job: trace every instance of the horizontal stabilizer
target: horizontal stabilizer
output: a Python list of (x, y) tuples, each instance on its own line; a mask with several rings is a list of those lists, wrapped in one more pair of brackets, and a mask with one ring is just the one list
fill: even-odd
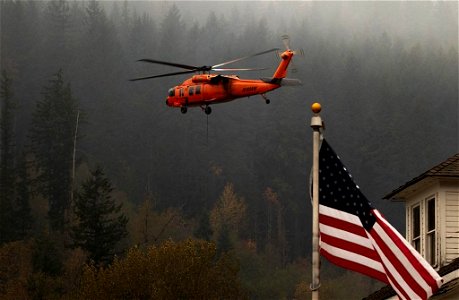
[(283, 86), (298, 86), (302, 85), (302, 82), (298, 79), (283, 78), (280, 83), (282, 87)]
[(302, 85), (302, 83), (299, 79), (283, 78), (261, 78), (262, 81), (268, 83), (280, 84), (282, 86), (297, 86)]

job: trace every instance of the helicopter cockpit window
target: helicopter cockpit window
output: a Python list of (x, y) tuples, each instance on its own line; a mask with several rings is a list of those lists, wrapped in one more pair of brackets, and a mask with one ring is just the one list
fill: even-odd
[(192, 86), (190, 87), (189, 88), (188, 92), (189, 96), (192, 96), (194, 93), (194, 87)]
[(169, 89), (168, 94), (168, 95), (172, 97), (175, 96), (175, 90), (176, 89), (173, 88)]
[(182, 88), (180, 88), (180, 97), (184, 97), (184, 89)]
[(201, 94), (201, 86), (199, 85), (200, 86), (196, 86), (196, 94)]

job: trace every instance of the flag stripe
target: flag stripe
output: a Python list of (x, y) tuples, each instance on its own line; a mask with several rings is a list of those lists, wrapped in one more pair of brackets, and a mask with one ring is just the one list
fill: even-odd
[(380, 222), (378, 222), (381, 227), (389, 237), (393, 240), (399, 241), (399, 248), (404, 254), (412, 265), (417, 271), (420, 275), (426, 284), (429, 285), (432, 290), (432, 293), (435, 293), (442, 284), (442, 278), (438, 274), (416, 250), (393, 228), (377, 210), (374, 210), (374, 212)]
[(392, 287), (398, 291), (398, 295), (401, 296), (406, 299), (416, 299), (420, 297), (416, 297), (410, 296), (410, 294), (414, 294), (410, 287), (407, 286), (405, 281), (402, 279), (393, 266), (389, 261), (383, 252), (382, 252), (377, 243), (374, 244), (376, 250), (380, 255), (382, 263), (386, 271), (386, 274), (389, 279), (391, 283)]
[[(322, 231), (320, 235), (321, 242), (331, 246), (345, 250), (362, 256), (375, 261), (380, 265), (380, 260), (378, 255), (374, 248), (370, 249), (366, 247), (362, 247), (361, 245), (353, 243), (349, 241), (325, 234)], [(377, 269), (383, 271), (382, 265)]]
[(425, 289), (426, 288), (430, 291), (430, 287), (422, 287), (420, 282), (417, 282), (413, 277), (413, 273), (418, 273), (407, 260), (405, 256), (398, 250), (397, 245), (394, 245), (392, 241), (387, 238), (377, 222), (370, 233), (370, 234), (378, 248), (376, 249), (383, 259), (384, 256), (383, 262), (390, 274), (395, 279), (394, 282), (398, 282), (409, 295), (409, 298), (418, 298), (427, 299), (427, 293)]
[[(320, 215), (324, 215), (332, 217), (332, 218), (341, 220), (344, 222), (348, 222), (344, 225), (348, 226), (355, 225), (360, 228), (358, 229), (360, 230), (362, 229), (362, 225), (360, 220), (357, 216), (335, 208), (329, 207), (320, 203), (319, 204), (319, 211)], [(349, 223), (351, 224), (346, 224)]]
[(368, 265), (364, 265), (360, 263), (350, 260), (345, 257), (344, 258), (333, 253), (333, 249), (329, 249), (326, 245), (325, 248), (321, 247), (320, 254), (324, 257), (331, 262), (339, 266), (362, 274), (376, 279), (389, 284), (387, 277), (385, 273), (383, 268), (382, 271), (372, 268)]
[[(321, 205), (319, 207), (321, 214), (319, 217), (321, 248), (321, 254), (334, 263), (341, 266), (375, 278), (384, 282), (389, 283), (379, 257), (367, 235), (366, 231), (361, 226), (357, 226), (356, 223), (360, 223), (360, 219), (352, 214)], [(346, 221), (341, 220), (346, 219)]]
[(374, 250), (370, 242), (367, 237), (365, 238), (355, 234), (339, 228), (329, 226), (324, 224), (320, 224), (320, 232), (329, 236), (333, 236), (339, 238), (343, 243), (343, 245), (347, 245), (344, 243), (347, 241), (352, 241), (352, 244), (355, 244), (370, 249)]
[(338, 219), (337, 216), (328, 216), (320, 213), (319, 218), (319, 223), (322, 224), (328, 225), (332, 227), (341, 228), (346, 228), (346, 231), (350, 232), (362, 238), (367, 239), (367, 235), (366, 232), (363, 227), (355, 225), (355, 224), (345, 221), (341, 220), (343, 219)]

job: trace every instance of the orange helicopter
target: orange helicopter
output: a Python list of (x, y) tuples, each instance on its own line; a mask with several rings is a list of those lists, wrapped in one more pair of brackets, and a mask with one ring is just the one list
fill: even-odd
[(236, 75), (232, 75), (210, 74), (210, 71), (224, 72), (231, 71), (242, 71), (263, 70), (266, 68), (245, 68), (241, 69), (237, 68), (232, 69), (220, 68), (225, 65), (229, 64), (271, 52), (278, 51), (278, 48), (272, 49), (229, 61), (211, 66), (204, 66), (200, 67), (170, 62), (148, 59), (141, 59), (137, 61), (166, 65), (185, 69), (188, 71), (182, 71), (132, 79), (129, 81), (135, 81), (197, 72), (202, 73), (193, 76), (187, 79), (181, 84), (169, 89), (166, 104), (171, 107), (179, 107), (184, 115), (190, 107), (200, 107), (208, 116), (212, 111), (210, 105), (220, 103), (228, 102), (240, 98), (253, 96), (258, 94), (262, 96), (267, 105), (270, 101), (265, 94), (282, 86), (289, 85), (302, 85), (298, 79), (290, 79), (286, 78), (288, 67), (292, 58), (297, 52), (289, 49), (288, 42), (288, 37), (284, 37), (284, 43), (287, 50), (280, 54), (281, 60), (277, 68), (272, 77), (268, 78), (254, 79), (241, 79)]

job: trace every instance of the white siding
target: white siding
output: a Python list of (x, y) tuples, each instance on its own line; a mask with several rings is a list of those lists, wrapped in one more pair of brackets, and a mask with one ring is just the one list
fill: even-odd
[(445, 244), (446, 263), (450, 263), (455, 258), (459, 257), (459, 192), (454, 191), (446, 191), (445, 194)]

